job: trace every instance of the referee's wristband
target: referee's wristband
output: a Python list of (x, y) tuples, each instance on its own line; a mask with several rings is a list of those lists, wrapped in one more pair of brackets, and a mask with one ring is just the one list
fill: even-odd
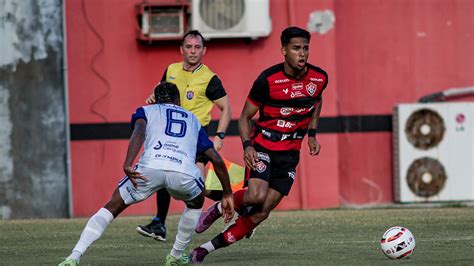
[(252, 146), (253, 146), (251, 140), (247, 140), (243, 142), (243, 149), (245, 150), (247, 147)]
[(308, 137), (315, 137), (316, 135), (316, 129), (309, 129), (308, 132)]

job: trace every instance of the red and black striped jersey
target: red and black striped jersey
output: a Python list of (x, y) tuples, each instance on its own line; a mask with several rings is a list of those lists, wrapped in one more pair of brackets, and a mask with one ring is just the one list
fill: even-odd
[(308, 70), (304, 76), (299, 79), (287, 75), (284, 71), (284, 64), (280, 63), (263, 71), (255, 81), (248, 96), (248, 101), (259, 108), (259, 117), (254, 129), (252, 136), (253, 141), (267, 149), (276, 151), (287, 150), (300, 150), (302, 140), (307, 131), (311, 117), (315, 110), (315, 104), (320, 98), (328, 82), (328, 77), (326, 72), (320, 68), (307, 63)]

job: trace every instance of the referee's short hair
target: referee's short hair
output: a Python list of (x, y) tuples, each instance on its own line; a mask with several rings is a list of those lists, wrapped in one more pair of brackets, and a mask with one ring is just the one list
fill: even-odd
[(202, 34), (197, 30), (190, 30), (192, 31), (188, 31), (183, 37), (182, 40), (182, 44), (184, 44), (184, 39), (185, 41), (186, 37), (190, 36), (197, 37), (199, 36), (201, 39), (203, 46), (205, 46), (205, 40)]

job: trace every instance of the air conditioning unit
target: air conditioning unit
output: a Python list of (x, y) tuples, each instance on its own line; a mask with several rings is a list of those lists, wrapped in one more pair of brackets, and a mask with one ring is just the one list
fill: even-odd
[(137, 39), (141, 41), (148, 41), (150, 42), (160, 40), (179, 40), (183, 37), (188, 25), (188, 6), (187, 1), (169, 0), (163, 0), (158, 3), (151, 3), (144, 1), (135, 5), (137, 22), (136, 35)]
[(206, 39), (219, 38), (250, 38), (255, 39), (259, 37), (268, 36), (271, 31), (271, 19), (269, 13), (269, 0), (192, 0), (192, 28), (200, 31)]
[(474, 200), (474, 103), (435, 103), (431, 104), (402, 104), (395, 106), (393, 118), (394, 162), (394, 193), (396, 202), (430, 202)]

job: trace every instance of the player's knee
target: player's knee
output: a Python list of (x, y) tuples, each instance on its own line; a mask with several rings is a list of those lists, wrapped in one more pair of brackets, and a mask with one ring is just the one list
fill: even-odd
[(249, 190), (248, 192), (247, 190), (248, 196), (248, 204), (251, 205), (259, 205), (264, 203), (266, 196), (266, 191), (260, 190)]

